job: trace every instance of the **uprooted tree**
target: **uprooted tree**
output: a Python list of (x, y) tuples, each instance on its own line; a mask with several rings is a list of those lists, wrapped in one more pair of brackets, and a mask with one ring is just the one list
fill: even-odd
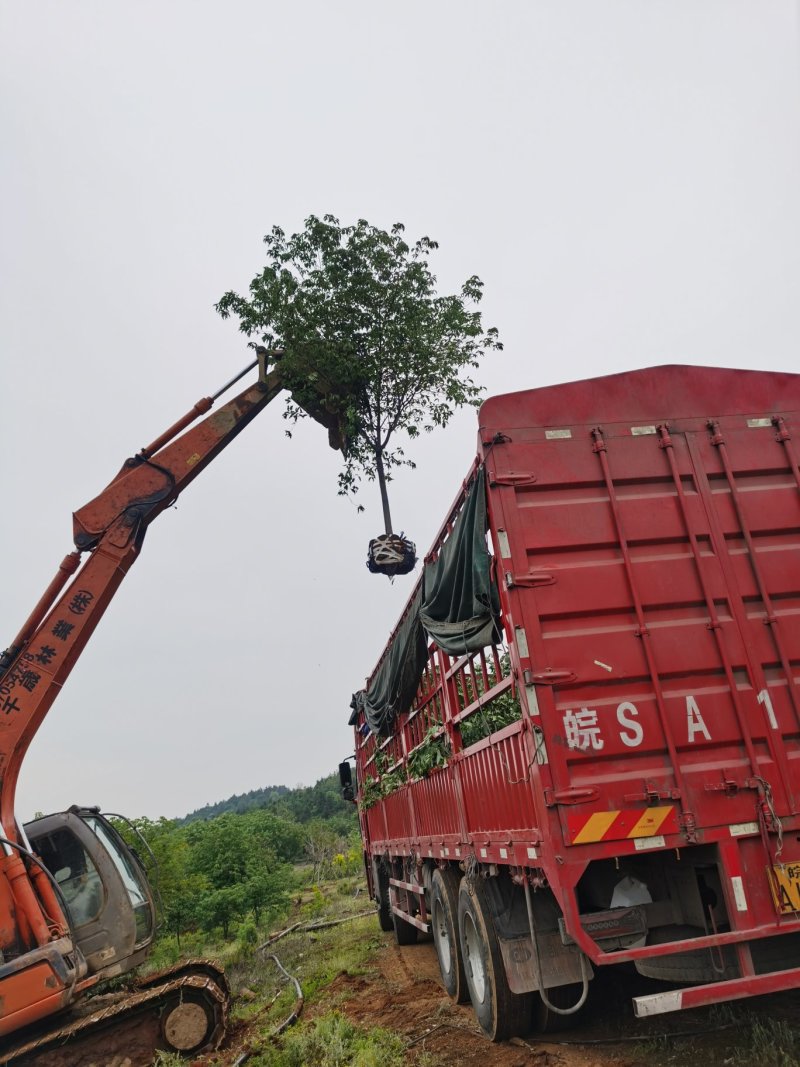
[(409, 571), (415, 562), (414, 545), (394, 536), (386, 485), (398, 465), (414, 466), (396, 440), (401, 431), (411, 438), (447, 424), (456, 407), (478, 404), (480, 391), (469, 375), (487, 350), (502, 348), (495, 328), (484, 330), (478, 308), (483, 286), (477, 275), (466, 279), (459, 294), (438, 295), (428, 259), (438, 244), (426, 236), (411, 244), (404, 239), (404, 226), (397, 222), (388, 233), (362, 220), (351, 226), (341, 226), (338, 219), (328, 214), (321, 219), (310, 215), (302, 231), (288, 236), (277, 226), (264, 238), (268, 263), (250, 282), (248, 298), (228, 291), (215, 306), (223, 318), (238, 316), (240, 330), (266, 347), (272, 361), (280, 360), (281, 379), (290, 394), (286, 414), (292, 421), (309, 414), (328, 426), (330, 444), (343, 452), (344, 466), (339, 476), (339, 493), (356, 493), (362, 477), (379, 482), (386, 536), (372, 542), (369, 563), (380, 559), (374, 548), (390, 550), (373, 569), (392, 574)]

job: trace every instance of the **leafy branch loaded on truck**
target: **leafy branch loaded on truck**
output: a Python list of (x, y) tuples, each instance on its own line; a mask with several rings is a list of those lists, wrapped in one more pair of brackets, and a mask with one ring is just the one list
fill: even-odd
[(432, 930), (444, 985), (454, 1001), (471, 1000), (482, 1029), (493, 1041), (571, 1020), (584, 1002), (597, 969), (632, 961), (641, 974), (665, 981), (664, 991), (633, 999), (639, 1017), (800, 986), (800, 477), (796, 436), (800, 422), (800, 375), (667, 365), (492, 398), (480, 408), (478, 454), (426, 560), (423, 573), (373, 674), (353, 702), (357, 787), (367, 873), (382, 925), (403, 945)]

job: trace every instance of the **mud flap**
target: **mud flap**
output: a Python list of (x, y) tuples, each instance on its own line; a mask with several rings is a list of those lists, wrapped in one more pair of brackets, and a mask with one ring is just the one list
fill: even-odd
[[(579, 950), (571, 947), (565, 947), (558, 932), (541, 932), (537, 937), (537, 941), (544, 985), (545, 989), (582, 982), (582, 976)], [(530, 935), (511, 938), (497, 937), (510, 989), (517, 994), (535, 991), (540, 988), (537, 968)], [(593, 977), (593, 969), (587, 959), (587, 966), (590, 977)]]

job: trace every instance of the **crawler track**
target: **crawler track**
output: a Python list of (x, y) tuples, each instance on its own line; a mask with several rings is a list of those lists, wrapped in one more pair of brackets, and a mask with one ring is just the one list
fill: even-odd
[(133, 992), (93, 998), (83, 1004), (83, 1014), (78, 1017), (71, 1015), (57, 1028), (28, 1034), (13, 1047), (0, 1052), (0, 1065), (19, 1067), (91, 1067), (98, 1064), (123, 1063), (128, 1067), (149, 1067), (158, 1048), (193, 1055), (218, 1048), (225, 1035), (230, 994), (224, 973), (208, 960), (189, 961), (174, 970), (149, 976), (138, 983)]

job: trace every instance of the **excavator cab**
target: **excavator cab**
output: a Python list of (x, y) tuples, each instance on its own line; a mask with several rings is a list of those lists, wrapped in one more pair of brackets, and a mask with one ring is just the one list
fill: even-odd
[(68, 811), (49, 815), (26, 824), (25, 830), (32, 847), (57, 884), (70, 923), (72, 938), (87, 962), (90, 974), (106, 979), (124, 973), (139, 965), (146, 957), (155, 932), (155, 904), (145, 873), (137, 857), (110, 822), (95, 809), (73, 807)]

